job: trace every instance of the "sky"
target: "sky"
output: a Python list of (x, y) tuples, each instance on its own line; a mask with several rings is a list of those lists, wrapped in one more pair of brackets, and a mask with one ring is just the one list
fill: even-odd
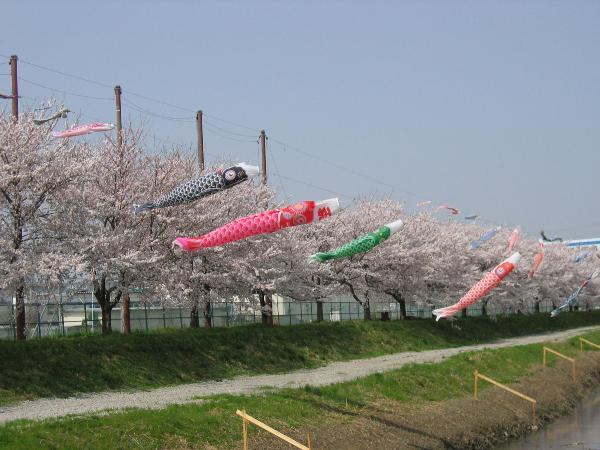
[[(208, 162), (225, 158), (259, 165), (257, 137), (261, 128), (268, 134), (268, 180), (290, 201), (338, 196), (344, 206), (358, 199), (390, 195), (414, 211), (416, 202), (426, 200), (458, 207), (466, 215), (476, 214), (492, 222), (510, 226), (522, 225), (526, 232), (581, 238), (600, 236), (600, 2), (596, 1), (253, 1), (60, 1), (4, 1), (0, 51), (0, 92), (11, 90), (7, 55), (19, 55), (21, 109), (38, 107), (52, 97), (86, 120), (114, 122), (113, 85), (122, 85), (124, 119), (143, 124), (149, 145), (160, 149), (174, 143), (196, 152), (195, 110), (205, 112), (205, 144)], [(43, 69), (47, 68), (99, 82), (92, 83)]]

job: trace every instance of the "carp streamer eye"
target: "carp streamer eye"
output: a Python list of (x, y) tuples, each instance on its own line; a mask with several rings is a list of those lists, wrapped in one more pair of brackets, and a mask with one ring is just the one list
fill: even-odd
[(224, 174), (225, 179), (228, 181), (232, 181), (236, 178), (236, 174), (234, 170), (227, 170)]
[(302, 225), (307, 223), (307, 220), (305, 216), (303, 215), (296, 215), (293, 220), (293, 224), (296, 225)]

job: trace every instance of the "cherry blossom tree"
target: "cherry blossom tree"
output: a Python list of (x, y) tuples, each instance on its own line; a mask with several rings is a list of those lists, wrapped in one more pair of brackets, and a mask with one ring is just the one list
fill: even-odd
[[(217, 296), (248, 296), (252, 288), (246, 281), (248, 265), (243, 262), (252, 257), (250, 251), (254, 248), (261, 248), (262, 236), (255, 236), (246, 241), (230, 243), (223, 247), (203, 249), (195, 252), (185, 253), (177, 252), (164, 266), (157, 287), (171, 304), (176, 303), (190, 307), (192, 311), (191, 326), (199, 326), (199, 317), (202, 312), (205, 326), (211, 326), (211, 300)], [(189, 204), (171, 208), (174, 212), (171, 241), (178, 236), (194, 236), (206, 233), (237, 218), (267, 209), (272, 202), (275, 194), (273, 190), (265, 186), (260, 186), (252, 179), (234, 187)], [(193, 176), (194, 169), (188, 164), (184, 164), (180, 171), (186, 180)], [(206, 171), (217, 171), (230, 164), (220, 164)]]
[(127, 300), (130, 287), (139, 280), (139, 274), (156, 262), (156, 255), (149, 250), (154, 238), (152, 228), (162, 230), (151, 218), (135, 215), (133, 211), (133, 203), (139, 203), (147, 193), (148, 186), (153, 183), (152, 172), (146, 169), (153, 162), (145, 157), (141, 145), (141, 130), (129, 128), (123, 132), (123, 139), (120, 145), (108, 136), (94, 148), (98, 160), (85, 182), (69, 199), (73, 205), (75, 212), (71, 227), (72, 237), (71, 244), (84, 260), (85, 271), (89, 274), (94, 296), (102, 311), (102, 332), (106, 334), (112, 332), (111, 311), (121, 300), (124, 295)]
[(67, 237), (62, 231), (64, 223), (69, 220), (68, 207), (64, 200), (69, 191), (76, 190), (93, 162), (93, 157), (86, 145), (75, 141), (53, 139), (51, 132), (53, 123), (42, 126), (34, 125), (32, 113), (24, 113), (17, 122), (3, 113), (0, 117), (0, 288), (13, 290), (16, 304), (16, 337), (20, 340), (25, 339), (25, 288), (28, 283), (53, 280), (57, 281), (61, 273), (77, 266), (81, 261), (75, 253), (65, 253), (63, 245)]

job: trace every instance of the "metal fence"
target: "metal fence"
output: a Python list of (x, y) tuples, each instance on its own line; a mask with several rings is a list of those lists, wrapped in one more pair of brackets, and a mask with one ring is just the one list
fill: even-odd
[[(27, 303), (26, 313), (27, 337), (38, 337), (101, 332), (101, 310), (97, 302), (87, 301), (52, 303)], [(130, 322), (132, 330), (144, 331), (163, 328), (186, 328), (190, 326), (191, 309), (166, 307), (148, 302), (130, 302)], [(223, 327), (261, 323), (262, 317), (260, 306), (251, 302), (231, 301), (212, 302), (208, 319), (212, 327)], [(317, 321), (317, 302), (301, 302), (283, 299), (273, 301), (273, 323), (279, 325), (291, 325)], [(360, 320), (364, 318), (364, 310), (355, 300), (330, 300), (322, 302), (323, 320), (333, 321)], [(11, 304), (0, 304), (0, 339), (15, 339), (15, 306)], [(400, 308), (396, 302), (372, 302), (371, 307), (371, 319), (396, 320), (400, 319)], [(504, 307), (491, 301), (486, 308), (489, 315), (505, 315), (519, 312), (532, 313), (532, 309), (516, 309), (512, 307)], [(406, 316), (424, 318), (431, 317), (431, 308), (425, 305), (408, 303)], [(111, 313), (113, 331), (121, 330), (121, 307), (115, 307)], [(468, 308), (467, 313), (470, 316), (482, 315), (482, 307), (479, 303)], [(548, 312), (553, 308), (550, 301), (540, 302), (540, 312)], [(204, 317), (200, 313), (200, 326), (203, 326)]]

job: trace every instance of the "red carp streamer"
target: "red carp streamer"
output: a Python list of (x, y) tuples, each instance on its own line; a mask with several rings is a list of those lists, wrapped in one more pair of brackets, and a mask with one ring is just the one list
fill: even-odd
[(173, 243), (186, 251), (193, 251), (203, 248), (216, 247), (252, 236), (261, 234), (272, 233), (287, 227), (301, 225), (328, 218), (339, 208), (338, 198), (334, 198), (318, 202), (312, 201), (305, 201), (279, 209), (271, 210), (237, 219), (204, 235), (192, 238), (177, 238)]
[(75, 127), (62, 131), (58, 132), (53, 132), (53, 136), (59, 138), (67, 138), (89, 134), (94, 132), (98, 132), (109, 131), (113, 129), (115, 125), (104, 123), (94, 123)]
[(460, 210), (454, 207), (447, 205), (444, 204), (437, 207), (436, 211), (438, 211), (441, 209), (447, 209), (450, 213), (454, 215), (458, 215), (460, 212)]
[(534, 260), (529, 272), (528, 273), (528, 278), (532, 278), (541, 264), (544, 256), (544, 244), (542, 240), (539, 240), (539, 245), (540, 249), (538, 253), (534, 256)]
[(515, 268), (521, 257), (521, 255), (517, 252), (494, 268), (494, 270), (488, 273), (465, 294), (456, 304), (443, 308), (437, 309), (432, 312), (436, 317), (436, 322), (440, 319), (449, 317), (473, 304), (488, 294)]
[(520, 237), (520, 231), (518, 227), (517, 226), (512, 232), (509, 238), (508, 244), (508, 248), (507, 252), (510, 254), (513, 250), (518, 242)]

